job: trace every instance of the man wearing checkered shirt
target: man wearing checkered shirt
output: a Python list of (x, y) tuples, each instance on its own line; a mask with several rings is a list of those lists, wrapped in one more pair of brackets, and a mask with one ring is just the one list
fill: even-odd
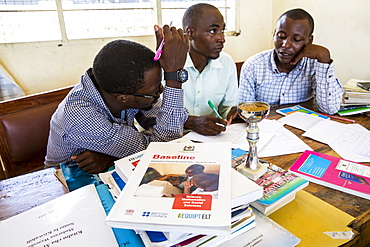
[[(51, 120), (45, 166), (56, 166), (64, 162), (77, 162), (78, 166), (88, 173), (97, 173), (105, 171), (112, 165), (114, 160), (133, 154), (146, 149), (150, 142), (164, 142), (182, 137), (184, 124), (188, 116), (188, 112), (184, 106), (182, 83), (178, 78), (166, 80), (166, 84), (163, 88), (161, 81), (161, 66), (165, 73), (171, 74), (184, 67), (188, 46), (188, 37), (181, 29), (171, 28), (167, 25), (162, 28), (155, 26), (158, 45), (164, 36), (166, 42), (159, 62), (153, 60), (154, 52), (142, 45), (134, 42), (123, 40), (112, 41), (103, 47), (94, 59), (93, 67), (82, 76), (81, 80), (59, 105)], [(134, 124), (135, 119), (146, 131), (139, 132)], [(163, 91), (163, 100), (160, 99), (160, 95)]]
[(319, 111), (328, 114), (334, 114), (339, 110), (342, 98), (343, 90), (341, 85), (334, 73), (334, 64), (330, 56), (329, 50), (325, 47), (313, 44), (313, 39), (314, 21), (310, 14), (301, 9), (293, 9), (285, 13), (279, 17), (273, 37), (274, 41), (274, 49), (261, 52), (251, 57), (245, 61), (242, 67), (240, 77), (240, 84), (238, 98), (238, 103), (249, 101), (262, 101), (274, 105), (303, 102), (315, 97), (316, 103)]

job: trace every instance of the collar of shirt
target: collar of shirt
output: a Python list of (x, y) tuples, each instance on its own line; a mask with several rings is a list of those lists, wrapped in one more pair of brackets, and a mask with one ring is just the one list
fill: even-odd
[[(223, 66), (219, 59), (208, 59), (208, 64), (206, 66), (203, 71), (207, 71), (211, 69), (212, 68), (223, 68)], [(195, 67), (193, 62), (188, 52), (187, 57), (187, 59), (185, 64), (184, 67), (185, 68), (189, 70), (190, 69), (194, 69), (192, 70), (198, 71)], [(221, 57), (221, 54), (220, 55)]]
[[(89, 69), (85, 74), (82, 81), (83, 85), (81, 85), (87, 89), (91, 92), (91, 96), (86, 96), (88, 97), (96, 104), (100, 107), (104, 108), (106, 112), (110, 115), (111, 119), (116, 119), (117, 122), (121, 122), (119, 120), (119, 118), (114, 117), (111, 113), (109, 109), (106, 105), (94, 83), (90, 77), (89, 74)], [(125, 119), (126, 119), (126, 111), (122, 111), (121, 114), (120, 119), (121, 117), (121, 121)], [(135, 113), (139, 110), (136, 109), (133, 109)]]
[[(278, 74), (282, 73), (282, 74), (286, 74), (285, 72), (283, 73), (279, 71), (276, 64), (275, 59), (275, 51), (273, 48), (271, 54), (270, 59), (272, 70), (274, 74)], [(305, 57), (303, 57), (297, 64), (291, 72), (288, 73), (294, 73), (296, 71), (300, 71), (304, 67), (306, 62), (307, 62), (307, 58)]]

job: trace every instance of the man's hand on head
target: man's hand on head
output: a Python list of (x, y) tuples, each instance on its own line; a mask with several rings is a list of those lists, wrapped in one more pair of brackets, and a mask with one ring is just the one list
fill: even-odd
[(322, 46), (317, 45), (313, 44), (307, 44), (297, 56), (292, 60), (291, 64), (294, 65), (298, 63), (303, 57), (311, 58), (312, 59), (316, 59), (321, 63), (330, 63), (331, 61), (330, 53), (328, 49)]
[[(177, 29), (174, 27), (170, 27), (167, 25), (165, 25), (162, 30), (157, 24), (154, 27), (158, 47), (164, 37), (164, 42), (163, 51), (161, 56), (159, 62), (164, 72), (175, 72), (184, 67), (187, 56), (187, 53), (189, 49), (189, 42), (188, 35), (184, 33), (181, 28)], [(182, 84), (175, 80), (167, 80), (165, 85), (176, 88), (181, 88)]]
[(94, 174), (107, 171), (108, 168), (114, 165), (114, 161), (118, 159), (118, 158), (105, 154), (87, 150), (75, 156), (72, 156), (71, 159), (78, 163), (78, 166), (83, 170), (89, 173)]
[(165, 43), (162, 54), (159, 60), (161, 66), (165, 72), (172, 72), (177, 70), (183, 68), (187, 57), (187, 53), (189, 49), (188, 35), (184, 33), (181, 28), (177, 29), (174, 27), (170, 27), (167, 25), (165, 25), (162, 30), (158, 25), (155, 25), (155, 32), (157, 43), (157, 48), (164, 37), (164, 43)]
[(191, 129), (202, 135), (211, 136), (216, 135), (226, 130), (227, 122), (226, 120), (218, 118), (212, 115), (204, 115), (202, 116), (189, 116), (184, 126), (187, 129)]

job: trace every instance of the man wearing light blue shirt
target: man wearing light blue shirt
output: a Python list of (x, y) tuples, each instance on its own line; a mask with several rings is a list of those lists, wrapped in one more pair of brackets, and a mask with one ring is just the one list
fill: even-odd
[[(222, 51), (225, 40), (224, 31), (225, 27), (225, 23), (222, 15), (218, 9), (212, 5), (208, 4), (197, 4), (188, 8), (185, 13), (183, 19), (183, 30), (188, 34), (190, 45), (188, 57), (184, 67), (189, 72), (189, 79), (183, 86), (185, 98), (185, 106), (189, 112), (189, 117), (185, 124), (185, 129), (191, 129), (201, 134), (208, 135), (215, 135), (225, 131), (225, 127), (232, 119), (236, 112), (237, 94), (238, 92), (236, 67), (232, 57)], [(218, 118), (208, 104), (210, 99), (222, 118)]]

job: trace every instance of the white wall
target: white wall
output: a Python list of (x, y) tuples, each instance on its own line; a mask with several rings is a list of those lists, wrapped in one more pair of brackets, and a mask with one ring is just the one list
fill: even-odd
[[(370, 51), (369, 47), (370, 35), (369, 29), (370, 19), (369, 11), (370, 3), (366, 0), (339, 1), (335, 0), (294, 0), (240, 0), (241, 35), (237, 37), (231, 36), (226, 37), (225, 51), (231, 55), (235, 62), (240, 62), (258, 52), (272, 47), (272, 34), (277, 17), (286, 10), (297, 7), (303, 8), (312, 14), (316, 23), (314, 42), (328, 47), (335, 62), (337, 76), (343, 84), (351, 78), (370, 79)], [(93, 59), (102, 46), (113, 39), (95, 39), (93, 40), (82, 40), (66, 42), (40, 42), (21, 44), (0, 44), (0, 62), (8, 71), (27, 94), (35, 93), (75, 84), (79, 81), (80, 76), (92, 65)], [(145, 37), (133, 37), (127, 38), (142, 43), (154, 50), (155, 46), (154, 35)]]
[[(87, 40), (71, 41), (66, 43), (58, 42), (41, 42), (18, 44), (0, 44), (0, 62), (27, 94), (35, 93), (75, 84), (79, 81), (80, 76), (90, 67), (95, 56), (102, 46), (113, 39), (96, 39), (92, 40)], [(241, 24), (241, 35), (237, 37), (230, 36), (226, 37), (225, 51), (231, 54), (236, 62), (243, 61), (252, 54), (270, 47), (269, 34), (271, 28), (272, 8), (272, 0), (240, 0)], [(127, 38), (144, 44), (154, 50), (155, 46), (154, 31), (152, 37), (131, 37)]]
[(273, 0), (273, 14), (274, 28), (276, 19), (285, 11), (294, 8), (302, 8), (309, 12), (313, 17), (315, 22), (314, 39), (314, 43), (322, 45), (329, 49), (336, 68), (336, 75), (343, 85), (351, 78), (370, 80), (370, 1), (366, 0), (353, 0), (349, 1), (327, 0)]

